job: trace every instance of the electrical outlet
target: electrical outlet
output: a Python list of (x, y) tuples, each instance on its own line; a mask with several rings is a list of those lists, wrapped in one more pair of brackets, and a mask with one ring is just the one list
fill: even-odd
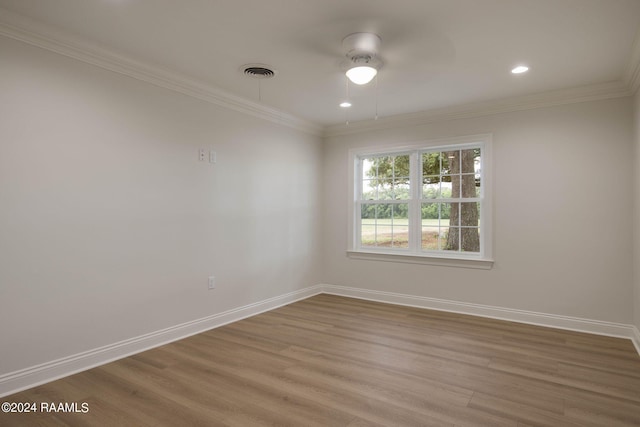
[(216, 285), (215, 276), (209, 276), (208, 281), (208, 289), (210, 290), (215, 289)]
[(199, 161), (204, 161), (206, 153), (204, 148), (200, 148), (199, 151)]

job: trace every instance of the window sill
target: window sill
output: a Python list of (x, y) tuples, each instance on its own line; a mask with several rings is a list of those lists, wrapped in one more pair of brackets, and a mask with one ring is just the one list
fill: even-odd
[(360, 251), (348, 250), (347, 255), (349, 258), (363, 260), (406, 263), (443, 266), (463, 268), (482, 269), (488, 270), (493, 267), (494, 261), (489, 259), (454, 257), (444, 257), (424, 255), (394, 254), (380, 252), (366, 251)]

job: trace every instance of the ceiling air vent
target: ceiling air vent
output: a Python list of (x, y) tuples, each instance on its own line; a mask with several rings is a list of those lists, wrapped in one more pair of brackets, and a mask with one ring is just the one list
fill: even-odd
[(241, 69), (246, 76), (259, 79), (265, 79), (274, 77), (278, 72), (267, 65), (263, 64), (246, 64), (241, 67)]

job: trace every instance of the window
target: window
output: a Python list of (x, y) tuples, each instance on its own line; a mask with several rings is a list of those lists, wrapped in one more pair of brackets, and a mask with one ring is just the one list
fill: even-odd
[(350, 153), (350, 164), (353, 169), (351, 191), (353, 203), (349, 210), (351, 234), (349, 252), (351, 256), (360, 256), (364, 254), (391, 255), (405, 261), (429, 263), (428, 259), (445, 260), (462, 260), (458, 263), (443, 262), (448, 265), (477, 266), (488, 268), (492, 265), (480, 261), (491, 262), (491, 226), (490, 180), (488, 170), (490, 163), (490, 136), (483, 135), (429, 143), (407, 147), (357, 150)]

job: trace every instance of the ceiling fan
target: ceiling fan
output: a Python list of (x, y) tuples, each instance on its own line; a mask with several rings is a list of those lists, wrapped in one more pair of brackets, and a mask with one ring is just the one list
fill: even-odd
[(363, 85), (368, 83), (376, 76), (378, 71), (382, 67), (382, 62), (379, 58), (379, 48), (381, 44), (381, 39), (377, 34), (371, 33), (359, 32), (350, 34), (343, 39), (342, 44), (347, 59), (343, 65), (346, 70), (346, 75), (352, 83), (359, 85)]

